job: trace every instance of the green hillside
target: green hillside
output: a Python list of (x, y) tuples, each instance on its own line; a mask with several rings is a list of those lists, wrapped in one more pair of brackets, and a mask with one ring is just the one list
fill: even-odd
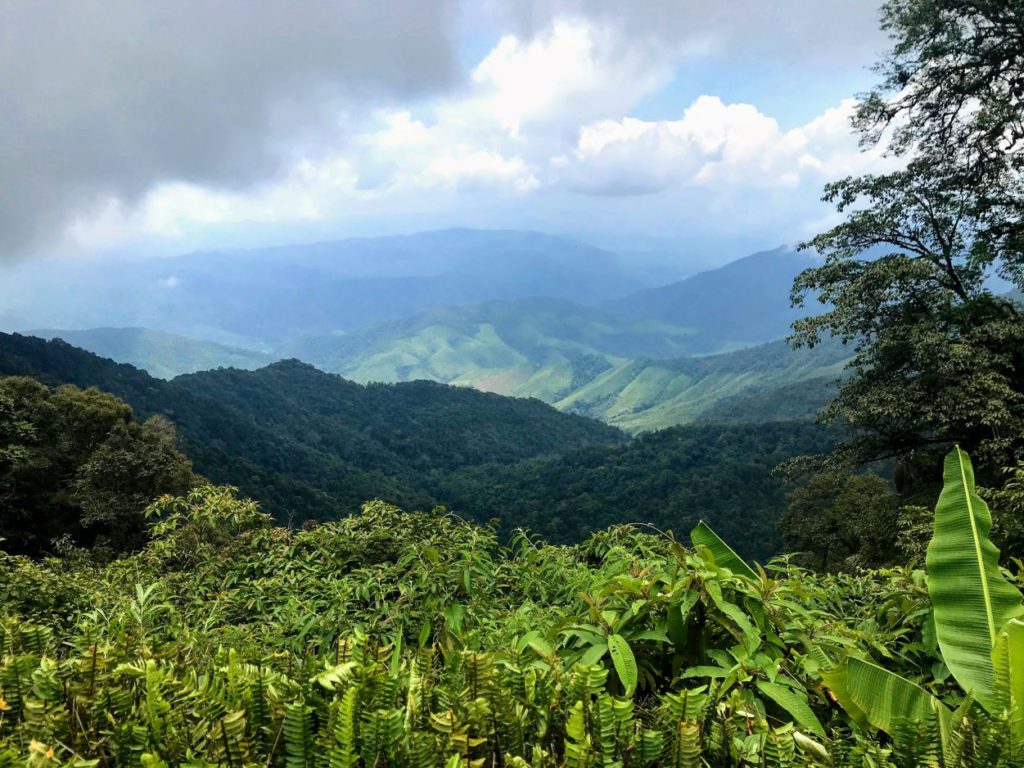
[[(39, 331), (39, 335), (59, 336), (101, 355), (140, 367), (161, 378), (221, 367), (252, 369), (278, 358), (295, 358), (359, 383), (430, 381), (512, 396), (537, 398), (566, 411), (583, 414), (637, 432), (704, 420), (753, 421), (808, 418), (827, 400), (827, 382), (835, 379), (847, 354), (834, 348), (795, 353), (779, 342), (756, 347), (785, 334), (798, 311), (788, 305), (788, 287), (794, 275), (809, 263), (809, 257), (780, 249), (748, 257), (662, 288), (640, 292), (598, 308), (559, 298), (520, 298), (438, 307), (404, 318), (384, 321), (361, 330), (299, 338), (280, 344), (272, 356), (140, 328), (105, 328), (88, 331)], [(337, 254), (326, 245), (307, 254), (322, 267), (333, 264)], [(410, 303), (405, 312), (416, 312), (417, 303)], [(820, 380), (803, 388), (801, 382)]]
[(813, 350), (794, 350), (782, 341), (719, 355), (665, 360), (630, 360), (610, 368), (555, 404), (560, 409), (597, 418), (633, 433), (701, 420), (717, 415), (726, 421), (751, 422), (809, 418), (828, 398), (828, 384), (841, 375), (849, 351), (840, 344), (825, 344)]
[(362, 333), (304, 339), (284, 345), (277, 351), (284, 356), (293, 356), (358, 381), (405, 381), (421, 378), (469, 386), (501, 393), (540, 397), (551, 402), (571, 392), (581, 382), (620, 359), (638, 355), (673, 357), (693, 353), (698, 338), (694, 330), (646, 320), (627, 322), (603, 310), (557, 299), (525, 299), (440, 308), (409, 319), (380, 324)]
[(790, 306), (790, 290), (797, 275), (818, 262), (812, 255), (782, 247), (775, 250), (760, 252), (665, 286), (642, 290), (607, 304), (608, 309), (626, 318), (651, 320), (673, 325), (700, 328), (703, 352), (714, 352), (733, 346), (764, 342), (788, 335), (792, 321), (806, 314), (805, 310)]
[(430, 506), (438, 500), (426, 490), (437, 483), (431, 478), (472, 465), (496, 461), (507, 464), (538, 455), (557, 454), (588, 445), (616, 443), (624, 436), (617, 430), (593, 420), (562, 413), (537, 400), (517, 399), (427, 382), (362, 386), (294, 360), (281, 362), (256, 371), (226, 369), (182, 376), (164, 382), (132, 367), (114, 363), (64, 343), (17, 335), (0, 334), (0, 375), (29, 375), (51, 385), (69, 383), (82, 387), (95, 386), (125, 399), (141, 417), (162, 413), (176, 424), (197, 471), (213, 481), (236, 485), (282, 519), (328, 518), (353, 511), (366, 499), (379, 498), (413, 507)]
[(228, 367), (250, 370), (267, 365), (278, 358), (271, 355), (151, 329), (129, 327), (125, 328), (97, 328), (85, 330), (57, 330), (47, 329), (28, 331), (30, 335), (47, 339), (60, 338), (71, 344), (117, 362), (130, 364), (158, 378), (169, 379), (181, 374)]
[[(425, 379), (505, 394), (539, 398), (561, 409), (601, 419), (633, 433), (692, 422), (716, 414), (726, 421), (768, 421), (808, 418), (827, 400), (827, 384), (839, 376), (849, 352), (839, 345), (826, 345), (814, 350), (794, 351), (781, 341), (711, 356), (693, 357), (700, 338), (693, 329), (669, 325), (656, 320), (624, 320), (602, 310), (557, 300), (536, 299), (444, 308), (407, 320), (380, 325), (364, 333), (307, 339), (281, 348), (280, 354), (297, 357), (357, 381), (405, 381)], [(780, 387), (792, 387), (784, 397), (774, 394)], [(797, 385), (810, 380), (806, 391)]]

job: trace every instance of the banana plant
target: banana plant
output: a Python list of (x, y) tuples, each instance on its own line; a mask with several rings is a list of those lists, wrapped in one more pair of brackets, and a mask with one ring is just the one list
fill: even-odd
[[(987, 506), (975, 490), (973, 469), (968, 455), (957, 446), (944, 459), (944, 486), (935, 509), (935, 525), (926, 560), (928, 591), (932, 601), (935, 630), (942, 659), (971, 702), (976, 701), (982, 711), (973, 710), (978, 718), (1004, 725), (1011, 752), (1024, 750), (1024, 603), (1020, 592), (1005, 578), (999, 567), (999, 552), (988, 537), (992, 520)], [(962, 725), (946, 705), (920, 686), (867, 660), (851, 657), (834, 669), (822, 672), (826, 684), (854, 722), (868, 723), (899, 740), (908, 722), (922, 728), (931, 719), (937, 721), (943, 751), (948, 755), (956, 746), (958, 730)]]
[(997, 698), (992, 663), (992, 652), (1000, 632), (1010, 621), (1024, 616), (1024, 605), (1019, 591), (1005, 579), (999, 567), (999, 551), (988, 537), (992, 522), (988, 507), (975, 490), (973, 469), (969, 457), (957, 446), (945, 458), (944, 487), (936, 507), (934, 532), (927, 551), (928, 590), (932, 600), (937, 640), (945, 663), (960, 686), (992, 714), (998, 713), (1002, 703)]
[(733, 550), (704, 522), (700, 521), (691, 533), (691, 542), (695, 548), (705, 547), (714, 563), (722, 568), (726, 568), (736, 574), (755, 580), (759, 578), (753, 569)]

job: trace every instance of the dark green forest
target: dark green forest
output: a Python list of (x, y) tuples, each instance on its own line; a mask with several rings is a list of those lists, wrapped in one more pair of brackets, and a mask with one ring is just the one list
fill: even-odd
[[(510, 399), (427, 382), (360, 386), (296, 362), (282, 362), (253, 372), (225, 369), (160, 381), (126, 365), (118, 365), (62, 343), (8, 334), (0, 337), (0, 373), (33, 374), (43, 381), (95, 386), (123, 395), (139, 417), (173, 421), (197, 474), (213, 482), (234, 484), (283, 523), (298, 524), (354, 512), (368, 497), (423, 510), (442, 503), (465, 518), (485, 522), (496, 518), (505, 538), (518, 528), (528, 528), (555, 542), (577, 542), (599, 528), (630, 520), (641, 520), (663, 528), (691, 527), (702, 517), (716, 522), (742, 552), (764, 558), (778, 553), (781, 542), (774, 525), (784, 510), (788, 485), (773, 468), (796, 455), (823, 453), (835, 443), (834, 432), (805, 422), (735, 425), (710, 424), (667, 429), (627, 442), (623, 434), (592, 420), (562, 414), (537, 401)], [(41, 531), (27, 551), (44, 551), (55, 537)], [(67, 532), (54, 527), (77, 541), (84, 541), (76, 529)]]
[(225, 369), (183, 376), (167, 382), (126, 365), (119, 365), (63, 343), (15, 335), (1, 335), (0, 340), (0, 374), (32, 375), (47, 383), (95, 387), (123, 398), (141, 419), (158, 413), (174, 422), (197, 471), (213, 482), (234, 484), (282, 520), (324, 519), (357, 510), (363, 501), (376, 497), (412, 508), (428, 508), (439, 500), (431, 492), (434, 477), (485, 462), (509, 463), (539, 455), (554, 454), (589, 445), (615, 443), (626, 439), (619, 431), (595, 421), (561, 413), (539, 401), (508, 398), (425, 382), (391, 385), (358, 385), (296, 361), (284, 361), (253, 372)]
[(793, 486), (772, 471), (784, 461), (800, 454), (826, 452), (838, 441), (833, 432), (812, 423), (786, 422), (744, 425), (710, 425), (677, 427), (642, 436), (625, 445), (589, 447), (554, 458), (529, 459), (510, 466), (487, 464), (461, 470), (448, 477), (442, 494), (454, 510), (482, 523), (497, 517), (505, 529), (520, 527), (536, 532), (550, 542), (579, 542), (594, 531), (624, 522), (644, 522), (663, 530), (687, 531), (702, 519), (709, 520), (743, 554), (766, 559), (781, 551), (781, 538), (776, 527)]

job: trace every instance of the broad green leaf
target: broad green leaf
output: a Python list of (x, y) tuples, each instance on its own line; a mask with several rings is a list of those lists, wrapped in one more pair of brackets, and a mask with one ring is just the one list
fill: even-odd
[(966, 453), (956, 446), (946, 457), (944, 467), (944, 486), (936, 506), (934, 534), (927, 551), (928, 588), (933, 606), (936, 636), (944, 661), (957, 682), (990, 712), (995, 710), (992, 657), (998, 630), (1011, 619), (1024, 616), (1020, 592), (1004, 578), (998, 566), (999, 552), (989, 539), (991, 518), (988, 507), (975, 490), (973, 469)]
[(1000, 706), (1009, 712), (1010, 726), (1015, 739), (1024, 743), (1024, 620), (1012, 619), (998, 632), (997, 641), (992, 653), (996, 689)]
[(729, 673), (730, 669), (715, 666), (703, 665), (699, 665), (684, 670), (679, 676), (684, 679), (691, 678), (707, 677), (712, 678), (725, 678)]
[(608, 650), (608, 644), (601, 642), (590, 647), (584, 652), (580, 660), (580, 663), (587, 666), (595, 664), (600, 661)]
[(875, 664), (856, 658), (850, 658), (847, 663), (846, 685), (848, 694), (854, 703), (862, 712), (871, 725), (892, 735), (897, 722), (901, 720), (924, 722), (933, 712), (937, 712), (941, 723), (948, 723), (950, 711), (927, 691), (914, 683)]
[(823, 727), (811, 709), (805, 695), (781, 684), (764, 681), (758, 681), (757, 686), (760, 691), (792, 716), (798, 724), (820, 738), (824, 739), (826, 735)]
[(667, 644), (671, 642), (668, 636), (664, 631), (658, 630), (646, 630), (630, 636), (634, 642), (641, 641), (648, 641)]
[(758, 575), (710, 528), (701, 520), (691, 533), (691, 541), (694, 546), (704, 546), (710, 551), (714, 559), (715, 564), (722, 568), (726, 568), (736, 574), (745, 576), (757, 581)]
[(613, 634), (608, 637), (608, 649), (614, 666), (619, 678), (626, 690), (626, 695), (632, 695), (636, 688), (638, 680), (638, 669), (634, 654), (628, 643), (621, 635)]

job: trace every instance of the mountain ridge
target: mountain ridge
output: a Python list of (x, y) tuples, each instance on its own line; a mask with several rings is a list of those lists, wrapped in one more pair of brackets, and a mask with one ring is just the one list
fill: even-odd
[(81, 330), (43, 329), (27, 330), (24, 334), (47, 339), (60, 338), (72, 345), (117, 362), (126, 363), (145, 371), (156, 378), (171, 379), (178, 375), (223, 367), (232, 367), (250, 370), (273, 363), (277, 358), (268, 354), (152, 329), (136, 327), (102, 327)]
[(356, 510), (366, 499), (379, 498), (414, 507), (431, 507), (437, 500), (429, 491), (434, 477), (485, 461), (513, 462), (538, 455), (556, 454), (585, 445), (615, 443), (624, 439), (622, 432), (596, 421), (560, 412), (537, 400), (511, 398), (429, 382), (382, 385), (360, 385), (296, 360), (279, 361), (256, 371), (225, 369), (186, 374), (165, 382), (130, 366), (104, 359), (59, 340), (51, 341), (14, 334), (0, 334), (0, 375), (30, 375), (52, 386), (68, 383), (83, 387), (95, 386), (123, 398), (140, 416), (165, 415), (176, 425), (197, 470), (214, 482), (236, 485), (280, 517), (323, 518)]

